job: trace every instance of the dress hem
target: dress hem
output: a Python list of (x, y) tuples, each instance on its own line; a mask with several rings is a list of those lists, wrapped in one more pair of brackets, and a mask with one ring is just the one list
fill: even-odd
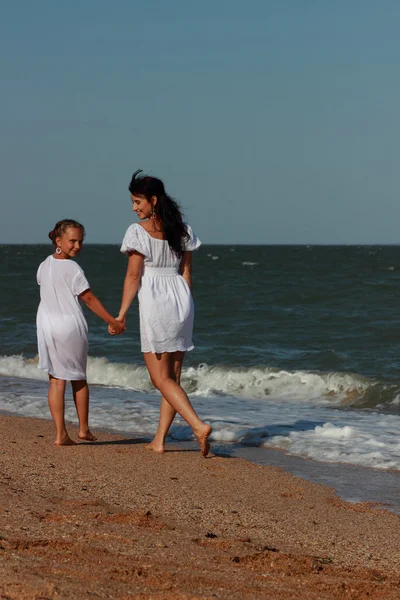
[(172, 353), (177, 352), (184, 352), (191, 351), (194, 349), (194, 345), (190, 346), (192, 347), (186, 348), (177, 348), (173, 350), (160, 350), (162, 351), (145, 350), (141, 349), (141, 352), (144, 354), (152, 353), (153, 354)]
[(67, 381), (85, 381), (87, 380), (87, 376), (83, 377), (72, 377), (74, 378), (68, 377), (62, 377), (58, 376), (52, 372), (48, 368), (42, 367), (38, 364), (38, 369), (45, 372), (49, 375), (50, 375), (56, 379)]

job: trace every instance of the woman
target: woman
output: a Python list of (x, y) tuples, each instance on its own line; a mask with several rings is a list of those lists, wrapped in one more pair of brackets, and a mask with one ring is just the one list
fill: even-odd
[[(129, 186), (133, 207), (141, 222), (133, 224), (127, 230), (120, 250), (129, 257), (120, 310), (117, 320), (125, 326), (127, 312), (138, 290), (141, 346), (146, 366), (153, 384), (162, 394), (159, 425), (154, 439), (147, 447), (158, 453), (164, 452), (165, 439), (177, 411), (190, 426), (199, 444), (203, 457), (207, 456), (210, 447), (208, 439), (212, 430), (210, 426), (199, 419), (180, 383), (180, 378), (185, 352), (193, 349), (192, 334), (193, 329), (194, 309), (191, 291), (191, 272), (192, 252), (201, 245), (189, 225), (184, 223), (177, 203), (166, 193), (163, 182), (158, 178), (147, 176), (139, 176), (140, 170), (135, 172)], [(108, 330), (113, 333), (111, 326)]]

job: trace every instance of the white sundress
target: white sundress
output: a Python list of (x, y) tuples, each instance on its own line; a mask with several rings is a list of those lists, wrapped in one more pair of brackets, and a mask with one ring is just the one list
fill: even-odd
[[(140, 324), (141, 349), (143, 353), (151, 352), (158, 353), (193, 350), (194, 346), (192, 340), (194, 316), (194, 306), (191, 291), (186, 281), (179, 273), (180, 260), (171, 250), (167, 241), (154, 238), (138, 223), (134, 223), (127, 230), (122, 243), (121, 252), (125, 254), (135, 250), (144, 255), (144, 263), (140, 286), (138, 292)], [(201, 243), (192, 230), (190, 226), (186, 225), (189, 237), (185, 245), (185, 251), (193, 251), (200, 247)]]
[(78, 299), (79, 295), (91, 288), (80, 266), (72, 260), (66, 259), (56, 259), (51, 255), (40, 264), (37, 273), (37, 281), (40, 286), (40, 302), (37, 314), (37, 334), (39, 357), (39, 363), (38, 367), (56, 378), (69, 381), (86, 379), (86, 372), (88, 348), (88, 326)]

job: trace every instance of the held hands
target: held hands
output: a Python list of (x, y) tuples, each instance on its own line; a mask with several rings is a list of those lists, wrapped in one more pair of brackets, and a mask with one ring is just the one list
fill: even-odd
[(108, 325), (108, 333), (111, 335), (118, 335), (123, 333), (126, 329), (126, 318), (117, 317), (112, 325)]

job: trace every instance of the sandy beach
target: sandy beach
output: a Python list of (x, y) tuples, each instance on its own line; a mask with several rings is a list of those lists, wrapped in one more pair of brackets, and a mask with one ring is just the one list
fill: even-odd
[[(400, 516), (367, 504), (352, 504), (341, 501), (330, 488), (300, 479), (275, 468), (256, 465), (243, 460), (213, 456), (203, 460), (198, 452), (173, 449), (161, 456), (146, 451), (142, 441), (99, 432), (99, 441), (61, 449), (53, 445), (54, 432), (51, 421), (1, 415), (0, 420), (1, 435), (0, 538), (0, 598), (15, 599), (135, 598), (180, 599), (214, 598), (245, 599), (255, 598), (298, 599), (400, 599)], [(71, 426), (70, 431), (76, 438), (76, 430)]]

